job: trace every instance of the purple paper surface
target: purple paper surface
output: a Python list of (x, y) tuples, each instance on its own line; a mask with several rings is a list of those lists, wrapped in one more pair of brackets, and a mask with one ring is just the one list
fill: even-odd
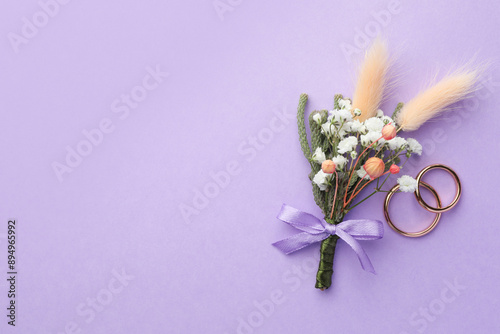
[[(0, 107), (2, 115), (0, 126), (0, 333), (496, 333), (500, 331), (499, 304), (500, 288), (498, 202), (498, 140), (500, 76), (498, 35), (500, 7), (497, 1), (242, 1), (105, 1), (32, 0), (20, 2), (4, 2), (0, 15)], [(492, 63), (475, 95), (416, 132), (407, 134), (423, 143), (424, 155), (412, 159), (401, 172), (412, 175), (431, 163), (445, 163), (460, 175), (464, 192), (458, 206), (443, 215), (438, 227), (426, 237), (413, 239), (400, 236), (386, 226), (384, 239), (362, 243), (377, 271), (376, 277), (362, 270), (354, 252), (340, 241), (336, 251), (332, 289), (322, 292), (314, 288), (319, 251), (318, 243), (287, 257), (270, 245), (294, 232), (275, 218), (283, 202), (320, 217), (308, 179), (309, 167), (300, 150), (295, 114), (300, 93), (309, 93), (308, 110), (332, 108), (334, 93), (352, 96), (357, 67), (365, 49), (379, 31), (387, 38), (399, 79), (382, 109), (389, 115), (398, 102), (412, 99), (438, 72), (437, 78), (473, 58)], [(390, 212), (401, 228), (419, 230), (432, 221), (433, 214), (423, 211), (410, 194), (395, 195)], [(9, 219), (16, 219), (16, 327), (8, 325), (7, 227)], [(378, 194), (349, 214), (348, 219), (384, 219), (382, 205), (384, 194)], [(448, 204), (455, 192), (452, 179), (440, 170), (425, 176)]]

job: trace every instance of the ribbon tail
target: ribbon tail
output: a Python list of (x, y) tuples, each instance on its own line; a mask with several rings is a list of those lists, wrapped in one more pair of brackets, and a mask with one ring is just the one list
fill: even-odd
[(336, 234), (342, 239), (354, 250), (357, 255), (363, 270), (367, 271), (373, 274), (376, 274), (375, 270), (368, 256), (365, 251), (356, 239), (355, 239), (349, 234), (340, 228), (337, 227)]
[(319, 242), (327, 238), (330, 235), (327, 233), (322, 233), (313, 235), (306, 232), (303, 232), (296, 234), (282, 240), (276, 242), (271, 244), (280, 250), (287, 255), (294, 252), (306, 247), (314, 243)]

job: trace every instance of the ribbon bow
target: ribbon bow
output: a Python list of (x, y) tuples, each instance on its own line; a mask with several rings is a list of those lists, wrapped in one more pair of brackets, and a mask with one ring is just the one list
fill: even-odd
[(357, 240), (375, 240), (383, 237), (383, 225), (381, 221), (364, 219), (358, 220), (350, 220), (344, 221), (336, 225), (329, 224), (325, 220), (321, 220), (310, 214), (299, 210), (285, 204), (284, 203), (277, 217), (280, 220), (304, 232), (298, 233), (289, 237), (272, 244), (286, 254), (290, 254), (314, 243), (319, 242), (327, 238), (331, 235), (336, 235), (347, 243), (356, 253), (363, 269), (375, 274), (375, 270), (365, 251)]

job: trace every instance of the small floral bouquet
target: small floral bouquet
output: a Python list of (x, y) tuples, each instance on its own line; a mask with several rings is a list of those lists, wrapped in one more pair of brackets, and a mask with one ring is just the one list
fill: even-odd
[[(340, 224), (348, 212), (379, 191), (387, 181), (390, 174), (398, 174), (405, 163), (412, 154), (422, 154), (422, 147), (417, 140), (411, 138), (405, 139), (397, 135), (397, 130), (394, 119), (402, 106), (400, 102), (392, 117), (387, 116), (379, 109), (375, 115), (362, 122), (358, 119), (363, 115), (361, 110), (352, 108), (351, 101), (338, 94), (335, 98), (334, 109), (329, 111), (316, 111), (310, 114), (311, 143), (314, 150), (313, 155), (309, 151), (309, 146), (305, 131), (300, 131), (300, 141), (305, 155), (311, 165), (311, 172), (309, 176), (313, 184), (313, 192), (315, 201), (325, 215), (326, 222), (330, 224)], [(317, 276), (316, 288), (327, 289), (331, 284), (333, 258), (338, 235), (333, 235), (323, 241), (321, 247), (321, 266)], [(417, 185), (416, 180), (406, 175), (399, 178), (400, 190), (413, 192)], [(377, 181), (374, 191), (354, 204), (354, 199), (360, 194), (361, 190), (374, 181)], [(300, 97), (299, 120), (303, 120), (305, 104), (308, 96), (304, 94)], [(298, 126), (305, 129), (305, 125), (302, 121)], [(407, 159), (401, 164), (401, 158)], [(385, 175), (384, 181), (379, 180)]]
[[(325, 215), (323, 220), (288, 206), (284, 205), (278, 218), (304, 232), (272, 244), (288, 254), (321, 240), (319, 268), (316, 279), (316, 288), (323, 290), (331, 286), (335, 248), (339, 238), (344, 240), (355, 250), (364, 269), (374, 273), (373, 267), (357, 240), (372, 240), (381, 238), (383, 234), (382, 222), (371, 220), (344, 220), (346, 214), (376, 193), (380, 192), (391, 174), (399, 174), (408, 159), (413, 155), (421, 155), (422, 147), (416, 139), (399, 137), (397, 132), (416, 130), (425, 122), (438, 114), (448, 106), (467, 96), (473, 89), (479, 75), (478, 70), (462, 68), (455, 73), (451, 74), (418, 95), (407, 104), (399, 103), (390, 117), (379, 109), (387, 82), (387, 76), (390, 63), (385, 43), (378, 39), (369, 50), (361, 67), (353, 100), (346, 98), (339, 94), (335, 95), (333, 110), (313, 111), (309, 117), (311, 147), (308, 142), (305, 120), (305, 108), (308, 98), (305, 93), (300, 96), (298, 111), (298, 125), (301, 148), (311, 167), (310, 178), (315, 201)], [(417, 180), (405, 174), (397, 179), (400, 191), (414, 192), (417, 186)], [(375, 186), (373, 191), (362, 198), (357, 199), (362, 190), (370, 184)]]

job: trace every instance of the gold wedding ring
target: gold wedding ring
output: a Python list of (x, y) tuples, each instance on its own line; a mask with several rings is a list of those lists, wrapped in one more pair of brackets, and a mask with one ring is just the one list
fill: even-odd
[[(457, 174), (448, 166), (441, 164), (433, 164), (422, 169), (418, 174), (416, 178), (417, 183), (417, 187), (415, 191), (415, 196), (419, 204), (428, 211), (436, 213), (436, 217), (430, 226), (419, 232), (407, 232), (400, 229), (395, 226), (392, 221), (389, 214), (389, 204), (392, 197), (399, 189), (399, 184), (396, 184), (388, 193), (384, 202), (384, 215), (389, 226), (395, 231), (403, 236), (412, 237), (420, 237), (429, 233), (436, 227), (441, 217), (441, 213), (449, 210), (457, 204), (461, 196), (462, 190), (460, 180)], [(442, 169), (451, 174), (454, 179), (456, 185), (457, 191), (453, 200), (449, 205), (442, 207), (440, 198), (435, 189), (421, 180), (424, 174), (432, 169)], [(435, 198), (436, 199), (437, 207), (433, 207), (427, 204), (422, 198), (420, 190), (420, 186), (422, 186), (430, 191)]]
[[(460, 180), (457, 174), (449, 167), (445, 165), (441, 164), (435, 164), (426, 167), (420, 171), (416, 178), (417, 182), (417, 187), (415, 191), (415, 196), (420, 205), (430, 212), (439, 213), (445, 212), (449, 210), (455, 206), (458, 202), (461, 196), (461, 192), (462, 192)], [(454, 179), (456, 186), (457, 191), (456, 192), (454, 200), (448, 205), (444, 207), (433, 207), (429, 205), (425, 202), (421, 196), (419, 186), (421, 184), (421, 180), (424, 174), (432, 169), (441, 169), (447, 171)]]
[[(392, 197), (399, 189), (400, 185), (396, 184), (389, 192), (385, 198), (384, 207), (384, 214), (387, 222), (390, 227), (395, 231), (400, 234), (404, 236), (411, 237), (420, 237), (432, 231), (437, 225), (441, 217), (441, 213), (437, 213), (434, 220), (430, 226), (421, 231), (417, 232), (407, 232), (400, 229), (395, 226), (392, 221), (389, 214), (389, 204)], [(436, 199), (438, 207), (442, 206), (440, 200), (438, 193), (431, 186), (424, 182), (420, 184), (430, 191)]]

